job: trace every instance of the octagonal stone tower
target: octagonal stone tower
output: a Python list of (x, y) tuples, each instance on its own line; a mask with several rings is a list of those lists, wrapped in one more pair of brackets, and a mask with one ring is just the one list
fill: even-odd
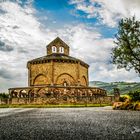
[(28, 82), (29, 86), (39, 86), (48, 85), (67, 86), (88, 86), (89, 83), (88, 78), (88, 69), (89, 65), (79, 59), (69, 56), (69, 46), (63, 41), (58, 37), (57, 38), (47, 45), (47, 55), (39, 58), (37, 58), (27, 62), (28, 74)]

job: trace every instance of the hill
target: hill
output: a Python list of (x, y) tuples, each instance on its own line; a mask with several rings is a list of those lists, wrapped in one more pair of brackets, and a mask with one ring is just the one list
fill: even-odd
[(113, 89), (115, 88), (119, 88), (120, 89), (120, 93), (123, 94), (130, 92), (128, 91), (140, 90), (140, 83), (136, 82), (113, 82), (109, 83), (100, 81), (90, 81), (89, 84), (90, 86), (99, 87), (105, 89), (106, 89), (109, 94), (113, 94)]

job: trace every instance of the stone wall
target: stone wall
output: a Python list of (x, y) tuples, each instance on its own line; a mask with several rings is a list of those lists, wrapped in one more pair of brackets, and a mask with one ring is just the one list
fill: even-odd
[(37, 64), (30, 64), (29, 69), (29, 76), (28, 74), (29, 80), (29, 86), (36, 85), (53, 85), (51, 84), (58, 85), (63, 85), (63, 84), (65, 80), (68, 84), (69, 85), (80, 85), (87, 86), (88, 84), (88, 68), (87, 68), (79, 63), (73, 62), (66, 62), (60, 61), (62, 62), (56, 62), (52, 60), (50, 62)]
[(17, 88), (13, 88), (9, 89), (9, 91), (10, 99), (6, 102), (8, 102), (11, 104), (105, 104), (112, 104), (113, 102), (118, 100), (118, 96), (107, 96), (107, 94), (106, 90), (94, 87), (90, 87), (74, 86), (33, 86), (29, 87)]
[[(30, 79), (29, 82), (30, 80), (30, 85), (28, 86), (35, 85), (40, 85), (47, 84), (51, 84), (52, 76), (52, 65), (49, 61), (49, 63), (37, 64), (31, 64), (30, 67), (30, 75), (28, 75), (29, 79)], [(42, 78), (42, 82), (41, 80)]]
[(54, 97), (38, 98), (14, 98), (2, 100), (1, 98), (0, 103), (1, 104), (41, 104), (39, 105), (44, 104), (52, 104), (56, 105), (67, 104), (112, 104), (114, 102), (115, 98), (114, 96), (106, 96), (98, 97), (94, 96), (90, 97), (68, 97), (64, 96), (62, 97)]
[(59, 48), (62, 47), (64, 48), (64, 54), (69, 55), (69, 46), (59, 38), (56, 38), (56, 39), (51, 42), (51, 43), (47, 45), (47, 55), (53, 54), (52, 53), (52, 46), (55, 46), (57, 48), (57, 52), (55, 53), (59, 53)]
[(88, 68), (87, 68), (80, 64), (79, 75), (81, 85), (88, 86), (89, 85), (88, 72)]
[(54, 64), (54, 78), (55, 84), (62, 85), (63, 85), (64, 80), (65, 81), (69, 83), (68, 84), (72, 85), (76, 85), (78, 81), (77, 78), (77, 63), (70, 63), (66, 62), (62, 63), (56, 62)]
[(7, 104), (9, 104), (9, 99), (6, 99), (0, 98), (0, 105)]

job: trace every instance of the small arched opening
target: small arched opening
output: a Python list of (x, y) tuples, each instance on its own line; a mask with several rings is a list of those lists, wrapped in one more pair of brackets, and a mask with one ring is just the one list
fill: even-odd
[(26, 90), (21, 90), (19, 93), (19, 97), (22, 98), (28, 97), (27, 96), (26, 92), (27, 94)]
[(17, 98), (18, 96), (18, 91), (16, 90), (12, 90), (11, 93), (11, 97), (13, 97)]
[(57, 49), (56, 46), (52, 46), (52, 53), (57, 53)]
[(63, 47), (59, 47), (59, 53), (64, 53), (64, 48)]
[(28, 96), (29, 98), (33, 98), (35, 94), (34, 92), (35, 91), (31, 89), (30, 91), (29, 89)]

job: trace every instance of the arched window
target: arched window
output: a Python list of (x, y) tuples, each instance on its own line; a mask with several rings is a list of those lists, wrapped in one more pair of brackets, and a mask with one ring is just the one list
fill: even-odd
[(59, 53), (64, 53), (64, 48), (63, 47), (59, 47)]
[(52, 46), (52, 53), (56, 53), (57, 52), (57, 48), (54, 46)]

